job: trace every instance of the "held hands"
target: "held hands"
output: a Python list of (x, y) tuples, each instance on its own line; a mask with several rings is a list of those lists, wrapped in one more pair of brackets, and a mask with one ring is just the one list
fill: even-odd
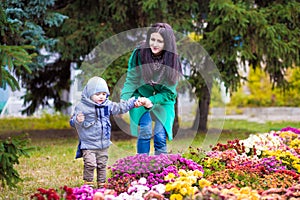
[(82, 123), (85, 119), (85, 117), (83, 113), (81, 112), (77, 114), (76, 119), (79, 123)]
[(138, 107), (143, 106), (147, 108), (151, 108), (153, 105), (152, 103), (148, 98), (144, 97), (139, 97), (137, 101), (135, 103), (135, 107)]

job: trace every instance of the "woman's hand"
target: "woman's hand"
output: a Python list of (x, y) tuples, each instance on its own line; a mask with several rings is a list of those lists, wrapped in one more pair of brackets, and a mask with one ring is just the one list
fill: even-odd
[(139, 97), (137, 101), (136, 100), (135, 105), (136, 107), (143, 106), (147, 108), (151, 108), (153, 105), (152, 103), (148, 98), (144, 97)]

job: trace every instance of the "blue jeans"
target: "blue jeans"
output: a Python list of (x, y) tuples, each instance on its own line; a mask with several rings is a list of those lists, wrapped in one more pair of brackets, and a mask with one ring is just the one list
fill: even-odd
[[(140, 154), (148, 154), (149, 156), (150, 150), (150, 143), (152, 135), (152, 119), (150, 113), (151, 112), (145, 112), (147, 113), (143, 114), (141, 118), (139, 123), (140, 127), (139, 133), (137, 141), (137, 153)], [(154, 154), (157, 155), (164, 153), (165, 154), (167, 153), (166, 134), (165, 128), (164, 128), (162, 123), (156, 118), (155, 117), (154, 134), (154, 150), (155, 150)]]

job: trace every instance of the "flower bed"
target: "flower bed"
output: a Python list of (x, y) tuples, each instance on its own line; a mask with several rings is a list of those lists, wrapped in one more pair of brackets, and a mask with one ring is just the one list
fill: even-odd
[(282, 130), (250, 135), (246, 140), (239, 140), (227, 141), (227, 144), (216, 144), (210, 151), (206, 152), (199, 148), (190, 147), (187, 152), (181, 155), (177, 154), (165, 154), (157, 156), (149, 156), (141, 154), (133, 156), (129, 156), (118, 160), (109, 168), (111, 175), (105, 187), (100, 189), (94, 189), (86, 185), (76, 188), (68, 188), (66, 185), (59, 190), (49, 189), (38, 189), (38, 192), (31, 196), (32, 199), (108, 199), (106, 200), (169, 199), (177, 200), (184, 199), (296, 199), (300, 198), (300, 130), (293, 128), (287, 127)]

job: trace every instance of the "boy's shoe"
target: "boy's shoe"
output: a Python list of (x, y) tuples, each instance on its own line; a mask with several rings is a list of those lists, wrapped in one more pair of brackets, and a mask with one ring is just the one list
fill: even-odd
[(98, 182), (97, 185), (98, 188), (105, 188), (106, 184), (105, 182)]
[(90, 182), (86, 181), (85, 180), (84, 185), (86, 185), (90, 187), (94, 188), (94, 182)]

